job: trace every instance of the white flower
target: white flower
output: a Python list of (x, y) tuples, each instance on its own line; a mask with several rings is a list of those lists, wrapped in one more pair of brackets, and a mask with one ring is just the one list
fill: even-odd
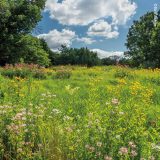
[(120, 115), (124, 115), (124, 112), (119, 112)]
[(151, 144), (152, 148), (153, 149), (157, 151), (160, 151), (160, 145), (157, 145), (153, 143)]
[(70, 117), (66, 115), (66, 116), (63, 117), (63, 120), (66, 121), (71, 119), (71, 117)]
[(116, 135), (116, 139), (120, 139), (122, 137), (120, 135)]
[(97, 120), (96, 118), (95, 123), (99, 123), (100, 122), (98, 118)]
[(100, 147), (102, 146), (102, 142), (97, 142), (97, 146)]
[(54, 109), (51, 111), (55, 114), (57, 114), (61, 113), (58, 109)]
[(108, 105), (111, 104), (107, 102), (104, 104)]

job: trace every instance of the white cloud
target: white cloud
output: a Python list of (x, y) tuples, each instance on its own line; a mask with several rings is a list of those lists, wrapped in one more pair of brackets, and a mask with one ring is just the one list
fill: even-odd
[(63, 29), (61, 32), (55, 29), (46, 34), (42, 34), (38, 35), (38, 38), (42, 38), (46, 41), (48, 45), (52, 50), (56, 50), (63, 44), (64, 44), (68, 46), (70, 46), (71, 45), (73, 40), (75, 40), (76, 36), (75, 32), (71, 31), (72, 30)]
[(136, 7), (137, 7), (135, 3), (132, 3), (128, 0), (64, 0), (60, 3), (56, 0), (47, 0), (45, 10), (50, 12), (50, 18), (58, 20), (61, 24), (70, 25), (87, 25), (97, 20), (111, 17), (112, 18), (112, 22), (110, 23), (117, 25), (125, 24), (131, 16), (135, 14)]
[(79, 42), (82, 42), (86, 44), (91, 44), (96, 42), (97, 41), (91, 38), (85, 37), (81, 37), (83, 38), (77, 38), (78, 43)]
[(116, 56), (123, 57), (124, 53), (125, 52), (117, 51), (106, 51), (99, 49), (92, 49), (92, 51), (97, 52), (99, 58), (104, 58), (116, 55)]
[(96, 22), (92, 25), (89, 27), (87, 34), (90, 36), (101, 36), (106, 38), (107, 39), (113, 38), (117, 38), (119, 34), (119, 32), (117, 30), (113, 31), (112, 29), (112, 25), (109, 24), (103, 20), (99, 20), (101, 21)]

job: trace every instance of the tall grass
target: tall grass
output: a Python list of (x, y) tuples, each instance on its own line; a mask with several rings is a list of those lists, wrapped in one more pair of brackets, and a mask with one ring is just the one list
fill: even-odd
[[(63, 67), (63, 74), (60, 68), (44, 69), (36, 67), (34, 71), (32, 68), (32, 75), (28, 74), (21, 76), (15, 74), (15, 70), (20, 70), (23, 75), (28, 67), (23, 68), (17, 65), (17, 67), (1, 68), (0, 87), (0, 140), (0, 159), (5, 160), (89, 160), (93, 159), (98, 160), (139, 160), (145, 159), (156, 160), (160, 159), (160, 140), (159, 131), (160, 125), (159, 121), (160, 109), (160, 93), (160, 86), (157, 84), (160, 70), (136, 70), (127, 68), (111, 67), (95, 67), (91, 68), (79, 67)], [(33, 75), (38, 72), (46, 78), (41, 77), (35, 78)], [(6, 76), (8, 70), (15, 76)], [(71, 76), (66, 78), (67, 71), (72, 72)], [(61, 77), (53, 78), (57, 73)]]

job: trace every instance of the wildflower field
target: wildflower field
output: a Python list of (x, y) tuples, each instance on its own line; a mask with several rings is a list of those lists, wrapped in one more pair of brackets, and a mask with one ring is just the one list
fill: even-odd
[(33, 65), (21, 65), (9, 66), (0, 69), (0, 123), (0, 160), (160, 160), (160, 70), (131, 69), (122, 67), (95, 67), (91, 68), (74, 66), (59, 67), (55, 67), (48, 69), (43, 68)]

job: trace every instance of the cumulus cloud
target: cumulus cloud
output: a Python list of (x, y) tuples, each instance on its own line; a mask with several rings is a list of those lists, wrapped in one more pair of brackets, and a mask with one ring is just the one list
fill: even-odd
[(120, 33), (116, 30), (112, 30), (112, 25), (108, 24), (106, 21), (102, 20), (101, 20), (97, 22), (96, 22), (92, 25), (89, 27), (87, 34), (90, 36), (101, 36), (106, 38), (107, 39), (113, 38), (117, 38), (119, 34)]
[(56, 29), (53, 30), (52, 29), (49, 33), (37, 35), (39, 36), (36, 37), (44, 39), (47, 43), (50, 48), (54, 51), (56, 51), (59, 47), (60, 49), (61, 45), (65, 45), (69, 47), (70, 47), (73, 41), (81, 42), (89, 45), (97, 41), (89, 37), (81, 37), (81, 38), (77, 36), (75, 32), (67, 29), (63, 29), (62, 31), (59, 31)]
[(52, 29), (49, 33), (45, 34), (42, 34), (38, 35), (38, 38), (42, 38), (46, 41), (48, 45), (52, 50), (56, 50), (63, 44), (68, 45), (66, 46), (70, 46), (74, 40), (75, 40), (76, 36), (75, 32), (72, 31), (67, 29), (63, 29), (62, 31), (59, 31), (55, 29), (53, 31)]
[(117, 25), (125, 24), (130, 17), (135, 14), (136, 7), (136, 3), (132, 3), (128, 0), (64, 0), (60, 3), (56, 0), (47, 0), (45, 10), (49, 12), (50, 14), (50, 18), (58, 20), (61, 24), (68, 25), (87, 25), (97, 20), (106, 18), (111, 17), (112, 21), (111, 23)]
[(105, 57), (116, 56), (114, 55), (121, 57), (125, 56), (124, 55), (124, 52), (118, 51), (106, 51), (99, 49), (92, 49), (92, 51), (97, 52), (98, 57), (101, 58), (107, 58)]
[(85, 37), (81, 37), (83, 38), (77, 38), (78, 43), (79, 42), (82, 42), (86, 44), (90, 44), (89, 45), (96, 42), (97, 41), (91, 38)]

